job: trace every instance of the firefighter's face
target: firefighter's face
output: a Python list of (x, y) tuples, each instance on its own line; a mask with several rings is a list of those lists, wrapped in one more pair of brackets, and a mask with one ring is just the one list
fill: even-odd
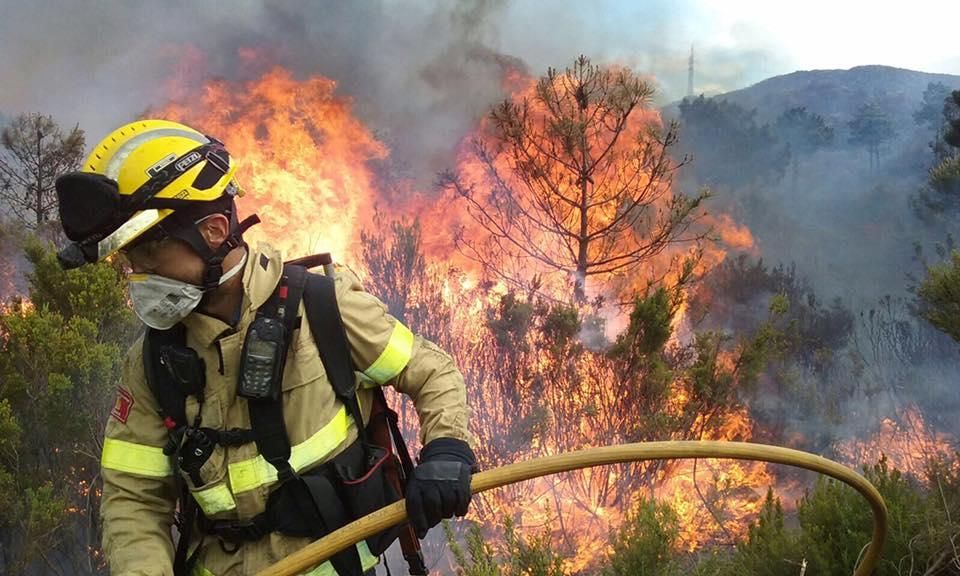
[[(124, 253), (132, 273), (145, 274), (153, 274), (196, 285), (201, 285), (205, 266), (203, 260), (189, 244), (175, 237), (167, 236), (158, 240), (136, 244)], [(218, 247), (229, 237), (229, 220), (224, 214), (213, 214), (196, 223), (197, 229), (212, 250)], [(229, 264), (225, 259), (224, 266)]]
[(142, 243), (123, 253), (132, 272), (139, 274), (153, 274), (196, 285), (201, 285), (204, 266), (203, 261), (187, 243), (175, 238), (168, 237), (157, 241)]

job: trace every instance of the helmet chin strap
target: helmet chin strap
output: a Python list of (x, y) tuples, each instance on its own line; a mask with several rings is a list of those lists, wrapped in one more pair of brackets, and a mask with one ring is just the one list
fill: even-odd
[(231, 221), (231, 234), (215, 249), (211, 249), (196, 226), (188, 226), (178, 231), (175, 236), (188, 243), (204, 261), (205, 264), (201, 286), (204, 292), (208, 292), (218, 287), (223, 273), (223, 261), (229, 252), (243, 244), (241, 235), (248, 229), (261, 221), (257, 215), (251, 215), (238, 224), (232, 212), (229, 216)]

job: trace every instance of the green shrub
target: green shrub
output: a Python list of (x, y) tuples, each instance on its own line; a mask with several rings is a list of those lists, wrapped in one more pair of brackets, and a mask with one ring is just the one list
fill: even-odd
[(678, 516), (669, 504), (642, 499), (634, 512), (628, 515), (612, 542), (613, 551), (603, 572), (604, 576), (673, 576), (681, 573), (675, 548), (679, 537), (680, 529)]
[(556, 552), (551, 544), (550, 532), (546, 531), (539, 535), (525, 537), (517, 533), (514, 523), (509, 518), (504, 520), (503, 547), (499, 552), (486, 541), (479, 526), (474, 523), (468, 528), (465, 539), (466, 550), (458, 543), (448, 522), (444, 522), (444, 530), (447, 542), (454, 557), (458, 576), (569, 576), (563, 565), (563, 558)]
[(755, 576), (779, 576), (783, 574), (799, 573), (802, 568), (804, 558), (798, 542), (798, 535), (785, 528), (783, 509), (780, 500), (774, 497), (772, 490), (768, 490), (766, 498), (756, 521), (749, 527), (746, 540), (737, 544), (735, 552), (721, 570), (721, 574), (749, 574)]

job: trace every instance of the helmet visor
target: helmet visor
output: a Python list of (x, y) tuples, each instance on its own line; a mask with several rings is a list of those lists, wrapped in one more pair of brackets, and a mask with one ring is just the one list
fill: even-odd
[(146, 209), (139, 212), (129, 219), (109, 235), (97, 242), (97, 258), (99, 262), (126, 246), (145, 232), (153, 227), (171, 213), (171, 210)]

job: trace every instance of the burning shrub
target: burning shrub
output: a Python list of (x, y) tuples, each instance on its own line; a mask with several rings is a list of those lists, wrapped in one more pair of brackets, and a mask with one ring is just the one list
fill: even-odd
[(772, 441), (781, 441), (784, 437), (809, 434), (807, 447), (818, 451), (830, 444), (837, 425), (844, 416), (844, 407), (861, 381), (855, 375), (859, 360), (850, 345), (855, 342), (855, 316), (839, 299), (825, 304), (810, 285), (790, 266), (769, 266), (762, 261), (740, 256), (726, 260), (711, 271), (700, 285), (696, 286), (690, 299), (689, 315), (700, 327), (723, 330), (735, 334), (752, 333), (761, 330), (767, 319), (760, 311), (768, 307), (777, 309), (779, 313), (776, 361), (765, 366), (758, 388), (743, 398), (750, 404), (751, 413)]
[(783, 508), (779, 499), (774, 497), (773, 489), (769, 489), (763, 505), (755, 522), (751, 524), (745, 540), (737, 544), (735, 552), (731, 558), (722, 563), (723, 567), (717, 570), (717, 574), (733, 576), (749, 574), (753, 576), (779, 576), (783, 574), (802, 573), (801, 569), (804, 565), (804, 558), (799, 546), (797, 536), (785, 528)]
[(770, 267), (761, 260), (752, 260), (745, 254), (724, 261), (710, 272), (701, 286), (697, 287), (690, 299), (690, 317), (702, 320), (705, 327), (719, 327), (737, 334), (755, 330), (765, 319), (760, 312), (766, 308), (774, 297), (780, 295), (787, 299), (789, 308), (784, 311), (791, 326), (793, 356), (817, 372), (824, 373), (830, 368), (816, 360), (823, 350), (840, 350), (847, 344), (852, 334), (854, 321), (853, 315), (838, 299), (826, 304), (821, 301), (814, 290), (802, 277), (798, 276), (795, 267), (780, 265)]
[[(799, 501), (795, 512), (787, 514), (773, 490), (769, 489), (757, 516), (731, 550), (683, 550), (681, 518), (671, 504), (642, 499), (634, 510), (625, 516), (622, 526), (610, 536), (610, 548), (598, 564), (586, 570), (575, 569), (575, 563), (556, 552), (558, 539), (547, 530), (527, 539), (518, 536), (513, 522), (505, 522), (503, 548), (485, 539), (480, 528), (472, 524), (466, 537), (467, 553), (457, 545), (449, 528), (447, 534), (463, 576), (567, 576), (573, 574), (601, 574), (605, 576), (675, 576), (681, 574), (709, 576), (781, 576), (785, 574), (848, 576), (871, 538), (872, 515), (862, 496), (851, 488), (830, 478), (821, 478)], [(888, 537), (875, 576), (932, 575), (956, 574), (960, 565), (960, 553), (954, 542), (960, 523), (952, 519), (960, 516), (960, 470), (956, 456), (930, 461), (925, 482), (916, 482), (888, 464), (885, 459), (864, 468), (864, 475), (880, 490), (889, 511)]]
[[(872, 516), (861, 495), (847, 486), (829, 478), (820, 478), (813, 489), (800, 500), (796, 513), (799, 520), (798, 528), (786, 528), (780, 501), (769, 492), (758, 520), (750, 526), (747, 539), (738, 545), (732, 554), (704, 559), (700, 564), (712, 564), (720, 576), (748, 574), (763, 576), (804, 573), (832, 576), (847, 576), (858, 561), (865, 545), (871, 538)], [(960, 485), (956, 458), (940, 459), (931, 463), (928, 472), (928, 489), (891, 467), (883, 457), (877, 464), (864, 467), (864, 474), (877, 488), (885, 500), (889, 514), (889, 528), (882, 558), (876, 571), (876, 576), (900, 576), (906, 574), (956, 574), (960, 563), (960, 555), (953, 543), (960, 525), (951, 519), (960, 511)]]
[[(849, 567), (854, 566), (871, 534), (871, 513), (860, 495), (848, 487), (830, 479), (820, 479), (814, 489), (802, 499), (798, 508), (798, 514), (802, 531), (801, 543), (813, 573), (839, 576), (849, 574)], [(891, 520), (891, 529), (884, 547), (884, 556), (888, 561), (882, 563), (877, 575), (900, 574), (898, 563), (907, 554), (910, 539), (917, 535), (921, 526), (917, 521), (922, 519), (922, 499), (916, 486), (911, 486), (906, 478), (897, 470), (888, 468), (886, 461), (882, 459), (878, 464), (864, 469), (865, 475), (878, 489), (886, 502)]]
[(682, 297), (677, 291), (660, 287), (651, 294), (636, 297), (630, 316), (630, 323), (626, 331), (618, 337), (616, 345), (611, 349), (611, 356), (625, 359), (630, 365), (640, 358), (649, 356), (664, 348), (672, 334), (672, 323)]

